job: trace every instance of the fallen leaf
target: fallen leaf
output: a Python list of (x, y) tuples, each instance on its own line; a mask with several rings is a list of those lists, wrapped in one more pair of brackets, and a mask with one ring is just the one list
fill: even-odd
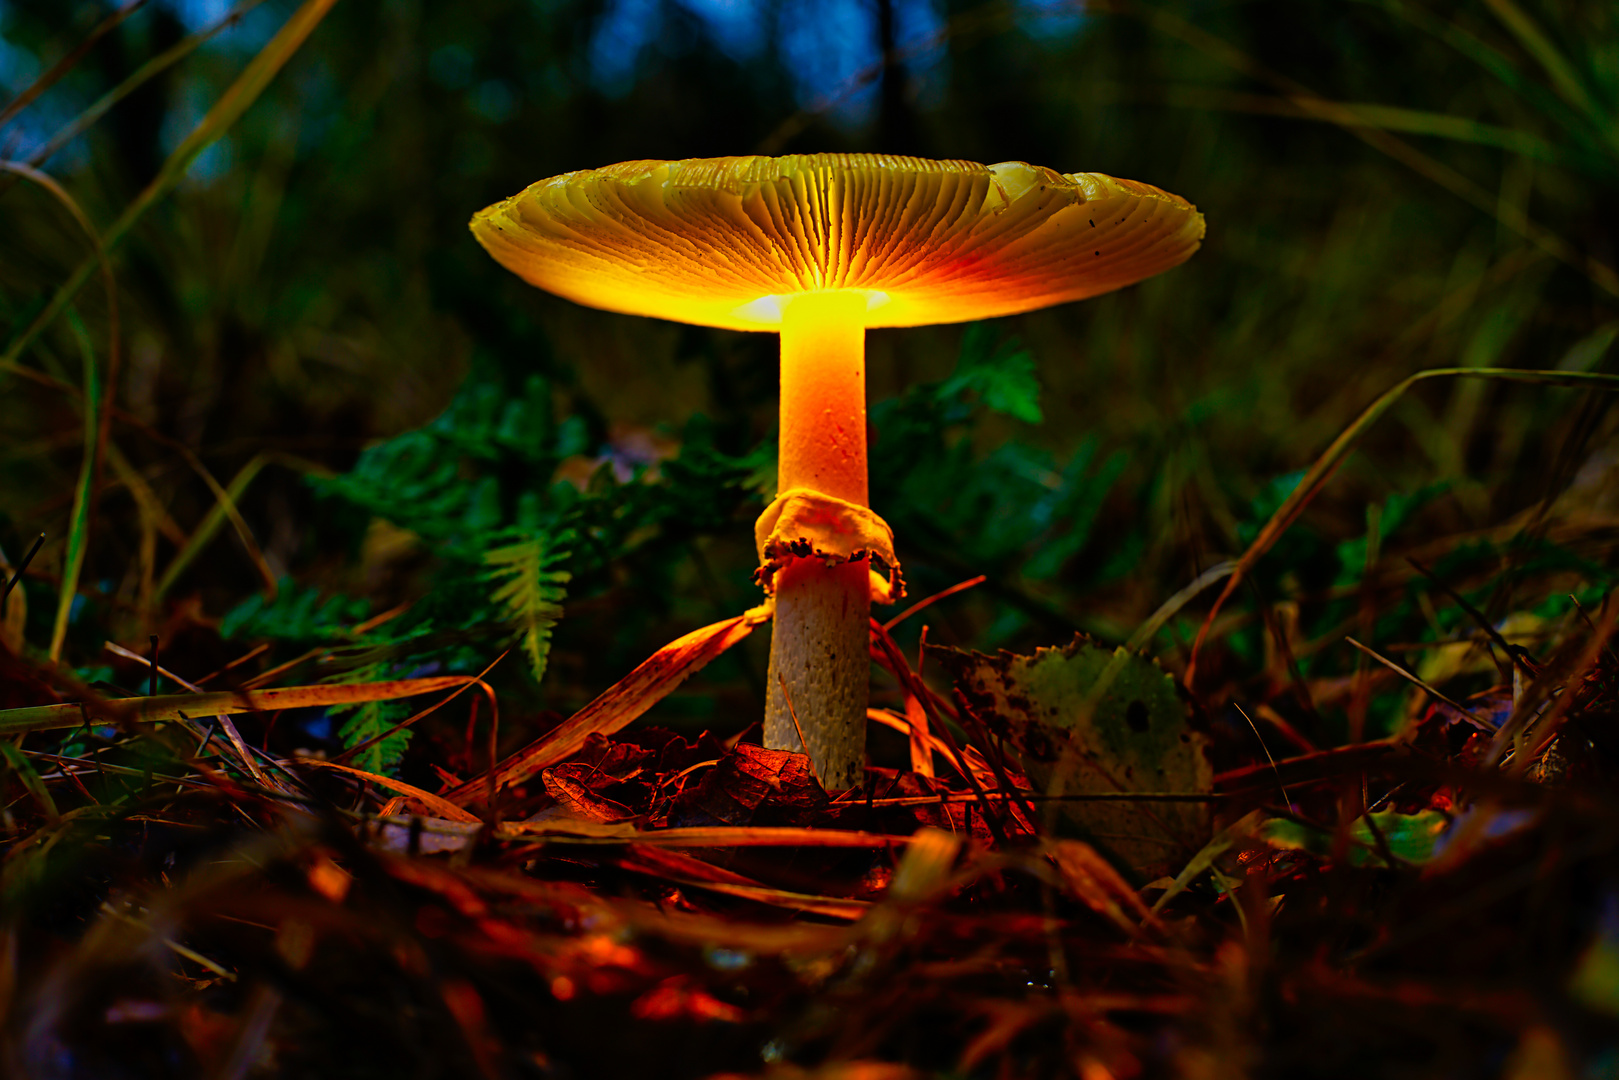
[(829, 805), (827, 794), (816, 779), (808, 756), (783, 750), (769, 750), (753, 744), (739, 743), (693, 786), (689, 786), (676, 800), (670, 814), (670, 824), (676, 826), (778, 824), (809, 824)]
[[(689, 633), (661, 648), (626, 676), (546, 735), (501, 761), (493, 770), (496, 789), (521, 782), (551, 766), (567, 760), (584, 747), (592, 734), (612, 735), (638, 718), (691, 675), (748, 635), (771, 616), (772, 606), (766, 605)], [(445, 798), (460, 805), (485, 796), (489, 785), (488, 775), (480, 775), (445, 793)]]
[(586, 820), (607, 823), (628, 820), (636, 816), (635, 812), (625, 805), (597, 794), (582, 782), (568, 775), (560, 775), (557, 769), (548, 769), (541, 773), (545, 790), (572, 816)]
[[(1109, 650), (1080, 635), (1068, 647), (1039, 649), (1032, 657), (1002, 652), (994, 656), (939, 647), (929, 650), (949, 668), (961, 693), (988, 728), (1016, 750), (1035, 789), (1056, 796), (1156, 793), (1197, 796), (1213, 790), (1213, 771), (1206, 755), (1207, 737), (1189, 726), (1187, 708), (1176, 691), (1172, 677), (1152, 660), (1124, 649)], [(1210, 837), (1210, 804), (1198, 801), (1121, 801), (1101, 799), (1063, 802), (1063, 815), (1096, 846), (1143, 873), (1177, 866)]]

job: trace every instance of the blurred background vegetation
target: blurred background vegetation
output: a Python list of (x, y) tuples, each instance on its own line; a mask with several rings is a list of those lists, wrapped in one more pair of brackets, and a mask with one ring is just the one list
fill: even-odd
[[(44, 169), (68, 201), (25, 177), (0, 174), (0, 327), (12, 347), (0, 371), (0, 552), (14, 565), (42, 530), (6, 640), (38, 657), (52, 651), (108, 690), (142, 690), (140, 667), (105, 651), (109, 638), (141, 653), (156, 634), (173, 670), (192, 679), (268, 642), (229, 682), (304, 657), (295, 681), (481, 669), (516, 632), (527, 646), (496, 671), (511, 745), (593, 697), (665, 640), (753, 605), (751, 523), (771, 492), (776, 340), (587, 311), (527, 287), (484, 255), (465, 228), (472, 212), (542, 177), (629, 158), (874, 150), (1111, 173), (1178, 192), (1207, 214), (1208, 242), (1188, 265), (1120, 294), (986, 325), (872, 332), (873, 504), (895, 526), (915, 597), (982, 573), (988, 581), (905, 625), (906, 638), (986, 648), (1061, 644), (1079, 629), (1119, 642), (1186, 583), (1243, 549), (1312, 459), (1378, 394), (1411, 372), (1440, 365), (1609, 370), (1619, 311), (1614, 186), (1619, 174), (1619, 15), (1610, 4), (1564, 0), (1163, 0), (341, 0), (251, 106), (144, 212), (112, 251), (118, 319), (97, 276), (18, 353), (26, 329), (93, 251), (67, 202), (108, 233), (297, 6), (287, 1), (151, 0), (123, 12), (91, 0), (0, 0), (0, 156)], [(1607, 394), (1438, 379), (1402, 398), (1228, 607), (1199, 670), (1208, 702), (1256, 697), (1319, 743), (1343, 739), (1356, 704), (1321, 688), (1361, 662), (1341, 639), (1355, 629), (1436, 678), (1464, 662), (1439, 648), (1467, 618), (1405, 563), (1412, 554), (1525, 640), (1610, 584), (1619, 444)], [(761, 714), (764, 634), (660, 706), (660, 723), (733, 734)], [(380, 707), (290, 724), (275, 741), (316, 749), (376, 732), (393, 715)], [(114, 405), (85, 501), (85, 386), (93, 370)], [(1210, 596), (1169, 620), (1150, 645), (1179, 671)], [(545, 588), (500, 600), (492, 552)], [(25, 92), (100, 28), (106, 32), (36, 99)], [(457, 719), (417, 737), (466, 754)], [(60, 603), (75, 534), (86, 538), (73, 599)], [(555, 601), (566, 591), (543, 682), (535, 682)], [(1386, 730), (1407, 705), (1388, 694), (1367, 731)], [(229, 520), (208, 477), (238, 497), (240, 529)], [(398, 763), (398, 740), (370, 756), (373, 767)], [(108, 93), (119, 97), (97, 123), (77, 130)]]

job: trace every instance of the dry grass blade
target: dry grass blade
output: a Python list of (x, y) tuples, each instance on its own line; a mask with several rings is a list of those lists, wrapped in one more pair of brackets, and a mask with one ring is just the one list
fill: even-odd
[(1214, 584), (1228, 577), (1236, 571), (1238, 563), (1227, 560), (1209, 568), (1163, 603), (1131, 636), (1126, 645), (1128, 651), (1137, 652), (1147, 648), (1165, 624), (1179, 612), (1184, 606)]
[[(520, 782), (576, 753), (592, 734), (611, 735), (638, 718), (692, 674), (750, 634), (755, 627), (770, 619), (771, 608), (764, 606), (691, 632), (663, 647), (634, 670), (548, 734), (506, 758), (491, 770), (495, 789)], [(491, 776), (480, 774), (446, 793), (445, 798), (463, 805), (486, 794)]]
[(639, 830), (629, 823), (599, 823), (580, 820), (560, 820), (539, 822), (506, 822), (498, 827), (502, 836), (541, 836), (550, 841), (584, 844), (615, 844), (628, 842), (682, 848), (798, 847), (823, 848), (884, 848), (905, 846), (913, 840), (911, 836), (870, 833), (861, 831), (799, 827), (727, 826), (677, 828), (649, 831)]
[(1586, 274), (1591, 281), (1610, 294), (1619, 296), (1619, 273), (1595, 257), (1581, 253), (1570, 242), (1528, 218), (1520, 208), (1500, 199), (1466, 176), (1379, 127), (1368, 126), (1354, 109), (1323, 98), (1295, 81), (1268, 68), (1221, 39), (1198, 28), (1178, 16), (1141, 0), (1104, 0), (1097, 5), (1137, 16), (1158, 30), (1185, 42), (1236, 71), (1276, 86), (1297, 108), (1319, 119), (1336, 124), (1374, 148), (1459, 197), (1558, 260)]
[(1363, 770), (1393, 757), (1407, 748), (1395, 739), (1382, 739), (1332, 748), (1270, 762), (1258, 762), (1217, 773), (1214, 778), (1217, 794), (1228, 795), (1271, 789), (1278, 782), (1297, 787), (1339, 777), (1345, 774)]
[(270, 455), (259, 453), (241, 468), (227, 487), (219, 487), (216, 482), (211, 484), (217, 501), (165, 570), (154, 589), (154, 601), (161, 601), (180, 576), (218, 532), (227, 520), (232, 522), (265, 582), (267, 591), (273, 595), (277, 587), (274, 577), (240, 515), (237, 506), (251, 483), (270, 460)]
[(1059, 870), (1069, 891), (1094, 911), (1112, 921), (1127, 933), (1134, 933), (1139, 922), (1152, 920), (1153, 916), (1136, 891), (1113, 866), (1089, 845), (1079, 841), (1061, 839), (1046, 842), (1042, 852)]
[(868, 902), (774, 888), (691, 856), (661, 848), (633, 845), (617, 862), (621, 868), (646, 874), (664, 882), (704, 889), (721, 894), (781, 908), (851, 921), (859, 920), (872, 907)]
[(24, 573), (45, 541), (46, 534), (42, 532), (35, 539), (9, 578), (0, 594), (0, 606), (4, 605), (20, 581)]
[[(261, 768), (236, 727), (227, 715), (219, 715), (214, 718), (225, 735), (235, 754), (240, 767), (257, 781), (267, 787), (280, 790), (283, 786)], [(106, 650), (124, 658), (149, 665), (155, 674), (169, 679), (179, 684), (194, 695), (204, 693), (201, 687), (169, 671), (155, 662), (155, 657), (145, 657), (114, 642), (109, 641), (104, 644)]]
[(322, 759), (300, 757), (297, 761), (300, 765), (333, 770), (358, 777), (410, 797), (445, 819), (459, 823), (478, 824), (480, 819), (438, 796), (399, 780)]
[[(876, 722), (913, 738), (920, 737), (930, 751), (948, 756), (954, 768), (956, 763), (946, 743), (930, 731), (917, 731), (907, 717), (901, 717), (889, 710), (881, 709), (867, 709), (868, 721)], [(961, 748), (968, 767), (984, 781), (993, 781), (995, 775), (988, 761), (971, 744)], [(909, 701), (916, 701), (915, 697), (909, 697)], [(966, 796), (975, 799), (976, 795)]]
[(1370, 103), (1334, 101), (1305, 95), (1286, 97), (1243, 93), (1211, 87), (1173, 85), (1154, 92), (1121, 85), (1116, 91), (1122, 100), (1150, 100), (1174, 107), (1267, 115), (1412, 134), (1497, 148), (1548, 163), (1559, 163), (1563, 157), (1551, 143), (1531, 133), (1444, 113)]
[(1434, 378), (1477, 378), (1548, 386), (1577, 387), (1619, 392), (1619, 376), (1597, 373), (1491, 368), (1442, 368), (1416, 372), (1382, 394), (1359, 415), (1316, 460), (1239, 559), (1200, 628), (1192, 646), (1184, 680), (1189, 689), (1194, 683), (1200, 651), (1217, 614), (1253, 566), (1293, 523), (1371, 427), (1416, 383)]
[[(966, 757), (935, 708), (932, 693), (915, 674), (891, 637), (881, 624), (871, 619), (872, 640), (878, 646), (875, 651), (886, 659), (886, 666), (901, 682), (907, 692), (921, 703), (927, 714), (931, 735), (935, 730), (942, 741), (942, 746), (959, 773), (968, 781), (986, 809), (990, 805), (985, 796), (986, 788), (967, 763)], [(1004, 845), (1007, 839), (1002, 821), (986, 812), (983, 820), (998, 842)]]
[(53, 85), (70, 72), (99, 41), (145, 4), (147, 0), (128, 0), (128, 2), (102, 20), (79, 44), (0, 110), (0, 128), (6, 124)]
[(1460, 703), (1447, 696), (1402, 666), (1383, 656), (1352, 637), (1346, 637), (1345, 641), (1371, 659), (1415, 685), (1435, 700), (1440, 702), (1466, 719), (1481, 731), (1493, 732), (1494, 728)]
[(148, 519), (153, 529), (161, 534), (178, 548), (186, 543), (186, 534), (174, 520), (161, 500), (146, 479), (114, 442), (108, 442), (105, 447), (106, 459), (112, 467), (118, 483), (127, 488), (142, 514)]
[[(1496, 733), (1484, 762), (1488, 765), (1501, 765), (1510, 751), (1513, 756), (1512, 771), (1521, 776), (1528, 769), (1535, 752), (1543, 748), (1559, 727), (1577, 697), (1578, 686), (1599, 660), (1619, 625), (1619, 604), (1610, 594), (1599, 613), (1595, 629), (1587, 638), (1568, 641), (1545, 665), (1515, 702), (1512, 713)], [(1543, 736), (1532, 746), (1528, 737), (1533, 729)]]
[(347, 749), (335, 759), (339, 763), (350, 761), (372, 747), (410, 727), (422, 719), (446, 705), (471, 687), (476, 686), (485, 691), (489, 698), (493, 716), (491, 739), (495, 739), (498, 722), (498, 702), (494, 691), (483, 679), (509, 654), (508, 650), (499, 655), (477, 675), (466, 680), (453, 693), (382, 732)]
[(466, 676), (442, 676), (438, 677), (361, 684), (305, 686), (249, 692), (234, 691), (113, 699), (87, 703), (66, 703), (0, 711), (0, 735), (83, 726), (86, 715), (129, 723), (148, 723), (179, 720), (189, 717), (235, 714), (295, 708), (324, 707), (335, 705), (397, 699), (462, 687), (474, 680)]
[[(0, 171), (40, 186), (68, 211), (90, 242), (93, 249), (93, 265), (100, 271), (107, 302), (108, 343), (107, 347), (106, 392), (103, 400), (89, 401), (89, 382), (78, 395), (85, 411), (84, 423), (95, 425), (95, 451), (92, 456), (88, 514), (92, 514), (101, 485), (102, 465), (110, 439), (112, 413), (121, 368), (120, 327), (117, 284), (100, 234), (81, 206), (55, 179), (31, 165), (0, 160)], [(7, 370), (7, 364), (0, 360), (0, 372)]]
[(987, 576), (980, 574), (960, 582), (941, 591), (916, 602), (883, 624), (883, 629), (890, 632), (902, 622), (934, 604), (948, 597), (975, 587), (987, 580)]
[(0, 757), (21, 782), (24, 788), (39, 805), (48, 822), (55, 823), (60, 817), (58, 809), (47, 787), (22, 750), (10, 742), (0, 742)]
[[(65, 146), (93, 126), (118, 103), (222, 32), (238, 24), (244, 15), (261, 4), (265, 0), (246, 0), (212, 26), (187, 37), (144, 63), (127, 78), (77, 115), (49, 138), (28, 160), (31, 165), (39, 166), (44, 164)], [(8, 189), (0, 185), (0, 196)]]
[(1519, 652), (1501, 634), (1482, 612), (1423, 565), (1409, 557), (1406, 561), (1468, 615), (1480, 629), (1523, 675), (1532, 677), (1536, 673)]
[[(115, 248), (152, 205), (170, 192), (184, 176), (200, 154), (220, 138), (250, 106), (331, 9), (337, 0), (306, 0), (249, 64), (181, 144), (169, 155), (159, 173), (117, 219), (104, 236), (101, 244), (108, 251)], [(81, 264), (28, 327), (18, 334), (0, 357), (0, 371), (16, 368), (18, 359), (44, 329), (66, 309), (97, 266), (96, 258)]]
[(106, 641), (103, 646), (107, 651), (123, 658), (151, 666), (160, 677), (167, 678), (193, 693), (204, 693), (201, 687), (168, 670), (159, 664), (153, 666), (151, 659), (112, 641)]

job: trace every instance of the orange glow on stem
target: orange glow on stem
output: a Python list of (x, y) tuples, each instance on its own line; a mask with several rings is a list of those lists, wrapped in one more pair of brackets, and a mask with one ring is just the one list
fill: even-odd
[(778, 489), (808, 488), (864, 506), (868, 505), (866, 415), (864, 358), (866, 295), (851, 290), (806, 293), (793, 298), (784, 307), (780, 332), (781, 356), (780, 431)]

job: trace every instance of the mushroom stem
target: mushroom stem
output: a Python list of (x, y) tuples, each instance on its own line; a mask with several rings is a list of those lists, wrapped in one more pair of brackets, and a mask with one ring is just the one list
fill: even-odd
[[(840, 789), (856, 785), (862, 779), (869, 672), (869, 567), (863, 562), (827, 567), (812, 559), (797, 559), (777, 576), (764, 731), (765, 746), (808, 753), (825, 788)], [(804, 293), (785, 303), (781, 326), (781, 403), (778, 490), (807, 488), (864, 506), (868, 505), (864, 352), (866, 295), (858, 290)]]

